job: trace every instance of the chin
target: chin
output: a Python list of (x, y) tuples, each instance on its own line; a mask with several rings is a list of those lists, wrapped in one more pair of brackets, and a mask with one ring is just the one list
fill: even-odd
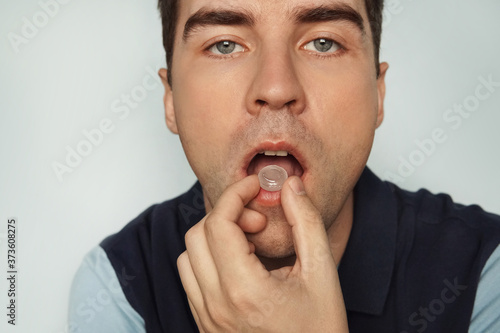
[(257, 246), (256, 251), (255, 253), (258, 257), (262, 258), (266, 258), (272, 260), (277, 260), (289, 258), (293, 256), (295, 256), (295, 251), (292, 245), (292, 248), (286, 249), (288, 250), (282, 249), (277, 251), (276, 249), (264, 249), (261, 252)]
[(295, 254), (292, 232), (290, 225), (285, 221), (270, 221), (265, 229), (258, 233), (254, 234), (247, 234), (247, 239), (255, 245), (255, 251), (256, 255), (272, 259), (279, 259), (289, 257)]

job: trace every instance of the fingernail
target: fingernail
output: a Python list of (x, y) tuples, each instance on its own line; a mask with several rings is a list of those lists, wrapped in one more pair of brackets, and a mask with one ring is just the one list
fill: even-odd
[(298, 195), (302, 195), (306, 194), (304, 186), (300, 178), (296, 177), (292, 177), (292, 178), (289, 183), (289, 185), (294, 192)]

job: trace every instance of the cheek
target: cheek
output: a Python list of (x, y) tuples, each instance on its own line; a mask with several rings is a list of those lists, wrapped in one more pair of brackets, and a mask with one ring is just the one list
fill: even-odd
[(227, 156), (228, 147), (231, 143), (231, 135), (236, 129), (238, 124), (241, 120), (241, 97), (235, 95), (234, 85), (229, 85), (227, 80), (213, 79), (211, 75), (197, 75), (196, 69), (183, 70), (183, 78), (175, 80), (174, 95), (174, 105), (179, 135), (186, 155), (196, 175), (203, 178), (200, 173), (207, 168), (216, 169)]
[[(335, 77), (328, 81), (329, 91), (314, 95), (312, 85), (309, 96), (314, 96), (310, 110), (309, 128), (317, 134), (323, 140), (324, 150), (330, 153), (318, 158), (316, 174), (322, 176), (311, 179), (311, 187), (312, 199), (325, 214), (324, 218), (329, 217), (341, 206), (346, 197), (346, 193), (351, 191), (365, 166), (370, 152), (376, 127), (377, 109), (377, 96), (376, 83), (365, 75), (349, 73), (349, 75)], [(335, 198), (333, 204), (323, 198)], [(332, 188), (323, 184), (335, 184)], [(316, 91), (321, 91), (320, 87), (316, 86)]]
[[(201, 130), (200, 134), (206, 131), (211, 132), (215, 135), (220, 134), (219, 130), (228, 126), (233, 116), (237, 115), (236, 111), (240, 110), (237, 97), (235, 93), (235, 86), (236, 82), (227, 75), (219, 73), (212, 73), (202, 66), (195, 66), (191, 68), (185, 68), (181, 71), (183, 74), (175, 90), (174, 98), (176, 110), (182, 111), (177, 113), (178, 121), (182, 127)], [(210, 140), (211, 136), (204, 139)], [(198, 135), (198, 133), (192, 133)]]
[(329, 91), (319, 94), (314, 106), (310, 110), (324, 110), (324, 112), (319, 113), (312, 118), (315, 124), (314, 126), (324, 139), (326, 144), (333, 148), (353, 149), (356, 147), (371, 145), (376, 126), (378, 97), (377, 96), (376, 83), (372, 80), (366, 77), (366, 73), (349, 73), (328, 81)]

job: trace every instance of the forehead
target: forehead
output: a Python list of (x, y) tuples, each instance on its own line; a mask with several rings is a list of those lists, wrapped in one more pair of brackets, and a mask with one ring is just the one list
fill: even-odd
[(282, 23), (287, 21), (291, 21), (294, 13), (303, 8), (310, 8), (326, 6), (348, 6), (352, 8), (360, 14), (366, 23), (368, 20), (364, 0), (178, 0), (179, 8), (179, 18), (177, 23), (183, 25), (188, 18), (200, 10), (215, 9), (221, 10), (222, 9), (244, 11), (252, 15), (255, 19), (255, 24), (264, 23)]

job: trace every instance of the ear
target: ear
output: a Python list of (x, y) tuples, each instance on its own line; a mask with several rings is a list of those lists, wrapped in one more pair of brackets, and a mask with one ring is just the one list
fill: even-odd
[(383, 120), (384, 116), (384, 102), (386, 89), (385, 84), (385, 76), (389, 66), (387, 62), (384, 62), (379, 65), (380, 72), (379, 76), (377, 80), (378, 100), (378, 110), (376, 127), (378, 128), (381, 124)]
[(167, 73), (168, 75), (167, 69), (161, 68), (158, 73), (162, 81), (165, 91), (163, 100), (164, 102), (165, 114), (166, 122), (167, 126), (172, 133), (178, 134), (178, 130), (177, 126), (173, 101), (172, 89), (167, 79)]

